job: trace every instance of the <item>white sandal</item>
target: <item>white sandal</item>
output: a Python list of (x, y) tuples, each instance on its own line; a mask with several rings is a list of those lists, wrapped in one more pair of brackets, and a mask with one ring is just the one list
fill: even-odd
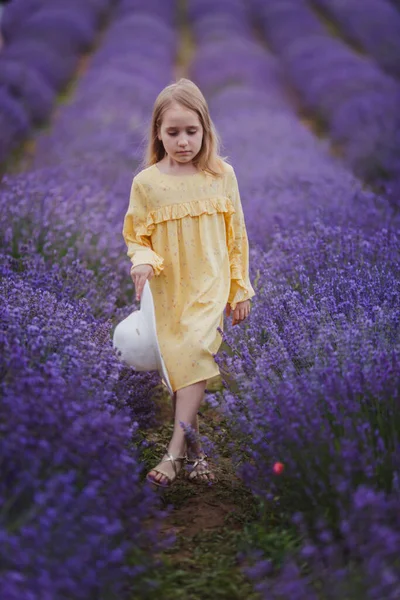
[[(187, 458), (187, 463), (193, 465), (188, 474), (187, 477), (188, 481), (199, 483), (197, 482), (206, 483), (210, 482), (214, 483), (218, 481), (206, 460), (209, 457), (205, 454), (201, 455), (203, 456), (198, 456), (192, 459)], [(201, 476), (208, 475), (213, 473), (214, 478), (207, 477), (206, 479)], [(201, 469), (197, 469), (200, 464)]]
[(146, 479), (148, 482), (159, 487), (164, 487), (162, 488), (170, 487), (177, 477), (183, 465), (178, 469), (176, 463), (178, 461), (184, 461), (188, 458), (186, 455), (182, 457), (175, 457), (171, 454), (167, 451), (161, 460), (159, 464), (170, 461), (173, 467), (174, 471), (174, 476), (172, 476), (161, 467), (158, 466), (150, 470), (161, 474), (168, 479), (168, 483), (162, 483), (149, 476), (147, 473)]

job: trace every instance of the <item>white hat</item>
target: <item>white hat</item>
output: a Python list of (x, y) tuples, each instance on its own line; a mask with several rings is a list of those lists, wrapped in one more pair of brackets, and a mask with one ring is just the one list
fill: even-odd
[(173, 395), (173, 391), (171, 386), (166, 368), (160, 350), (157, 337), (155, 315), (153, 299), (150, 286), (148, 281), (146, 281), (142, 293), (140, 303), (140, 310), (135, 311), (117, 325), (114, 331), (113, 338), (113, 346), (116, 350), (121, 352), (121, 359), (138, 371), (145, 371), (158, 370), (171, 395)]

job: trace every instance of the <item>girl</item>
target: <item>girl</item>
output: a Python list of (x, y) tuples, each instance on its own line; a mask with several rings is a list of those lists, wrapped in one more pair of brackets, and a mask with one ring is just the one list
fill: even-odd
[(185, 461), (192, 465), (188, 478), (194, 481), (209, 481), (215, 478), (198, 443), (187, 440), (180, 422), (191, 425), (198, 434), (197, 414), (204, 395), (207, 379), (220, 373), (214, 358), (222, 341), (217, 328), (223, 328), (223, 309), (235, 326), (250, 314), (250, 299), (255, 294), (248, 276), (248, 241), (236, 177), (233, 168), (219, 156), (217, 135), (209, 114), (207, 103), (199, 88), (188, 79), (181, 79), (176, 83), (168, 86), (157, 97), (153, 111), (147, 154), (147, 166), (133, 180), (128, 211), (125, 216), (123, 234), (132, 263), (131, 274), (139, 301), (145, 282), (149, 281), (154, 300), (158, 341), (173, 390), (174, 431), (166, 453), (156, 467), (146, 477), (152, 484), (167, 486), (175, 480)]

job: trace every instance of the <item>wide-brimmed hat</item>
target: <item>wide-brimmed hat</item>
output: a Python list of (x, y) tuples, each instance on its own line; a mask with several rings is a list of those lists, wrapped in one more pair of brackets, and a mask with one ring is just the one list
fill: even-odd
[(160, 349), (157, 336), (155, 315), (153, 299), (149, 282), (146, 281), (142, 293), (140, 303), (140, 309), (133, 312), (116, 326), (113, 336), (113, 346), (116, 350), (121, 352), (121, 359), (138, 371), (146, 371), (157, 370), (160, 374), (163, 382), (173, 396), (173, 392), (163, 358)]

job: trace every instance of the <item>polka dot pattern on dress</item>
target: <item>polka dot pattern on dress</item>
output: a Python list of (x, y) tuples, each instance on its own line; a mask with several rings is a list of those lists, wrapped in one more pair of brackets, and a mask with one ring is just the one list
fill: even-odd
[(248, 274), (249, 253), (248, 240), (237, 181), (233, 168), (224, 162), (225, 174), (221, 177), (214, 177), (204, 172), (183, 176), (162, 174), (156, 165), (144, 169), (133, 180), (128, 210), (124, 219), (123, 236), (128, 248), (127, 253), (133, 265), (151, 264), (156, 275), (150, 281), (155, 307), (158, 340), (173, 390), (213, 377), (220, 372), (213, 355), (217, 353), (222, 341), (218, 328), (223, 329), (223, 312), (227, 303), (234, 309), (237, 303), (255, 296)]

